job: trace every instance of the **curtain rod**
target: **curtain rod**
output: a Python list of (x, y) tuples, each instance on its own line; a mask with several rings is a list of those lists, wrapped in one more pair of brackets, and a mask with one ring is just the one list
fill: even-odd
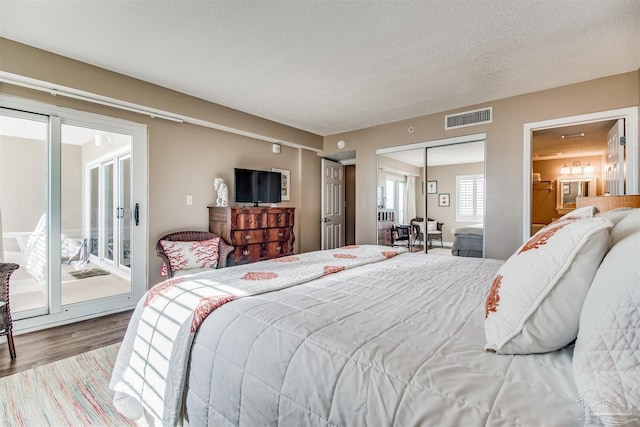
[(272, 143), (278, 143), (289, 147), (308, 150), (318, 153), (322, 150), (295, 143), (250, 132), (187, 116), (173, 114), (169, 112), (92, 93), (61, 86), (46, 82), (6, 72), (0, 71), (0, 82), (48, 93), (54, 96), (58, 95), (132, 112), (148, 116), (152, 118), (158, 118), (179, 123), (187, 123), (218, 130)]

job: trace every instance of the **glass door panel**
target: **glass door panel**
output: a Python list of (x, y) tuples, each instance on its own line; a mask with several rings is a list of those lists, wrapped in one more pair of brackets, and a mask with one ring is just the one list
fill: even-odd
[[(61, 232), (61, 305), (66, 305), (84, 302), (131, 292), (130, 270), (125, 272), (118, 268), (119, 257), (113, 257), (119, 252), (118, 229), (122, 209), (118, 209), (121, 198), (120, 194), (128, 184), (126, 196), (131, 197), (130, 181), (125, 185), (120, 185), (117, 178), (122, 175), (120, 156), (130, 157), (130, 137), (90, 128), (62, 123), (61, 211), (62, 215)], [(128, 139), (128, 144), (114, 146), (113, 141), (119, 138)]]
[(3, 108), (0, 121), (0, 262), (17, 263), (21, 267), (12, 274), (10, 285), (10, 300), (13, 317), (15, 320), (48, 313), (49, 285), (47, 202), (48, 117)]

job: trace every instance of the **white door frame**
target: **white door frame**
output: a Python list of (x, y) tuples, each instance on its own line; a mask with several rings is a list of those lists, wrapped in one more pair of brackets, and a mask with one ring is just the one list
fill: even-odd
[(640, 189), (638, 133), (638, 106), (598, 112), (580, 115), (558, 118), (524, 124), (523, 185), (523, 243), (530, 239), (531, 214), (532, 146), (532, 135), (534, 131), (545, 129), (610, 120), (625, 119), (625, 129), (627, 162), (626, 166), (627, 178), (626, 194), (638, 194)]

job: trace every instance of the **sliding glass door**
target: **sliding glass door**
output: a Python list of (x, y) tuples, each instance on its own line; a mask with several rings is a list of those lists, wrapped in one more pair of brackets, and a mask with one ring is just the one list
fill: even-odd
[[(16, 108), (2, 108), (0, 134), (0, 229), (1, 236), (0, 257), (6, 262), (17, 262), (21, 268), (12, 276), (10, 292), (13, 317), (28, 328), (104, 312), (115, 311), (133, 306), (146, 289), (146, 231), (143, 224), (133, 225), (133, 206), (143, 204), (146, 184), (146, 131), (144, 126), (95, 115), (67, 110), (51, 112), (57, 107), (28, 103), (36, 113), (26, 113)], [(133, 173), (136, 163), (140, 172)]]

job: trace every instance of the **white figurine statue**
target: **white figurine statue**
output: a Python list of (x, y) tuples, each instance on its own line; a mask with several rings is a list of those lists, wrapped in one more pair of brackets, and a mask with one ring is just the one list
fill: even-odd
[(221, 178), (215, 178), (214, 183), (214, 187), (217, 192), (216, 206), (220, 207), (224, 207), (228, 206), (228, 188), (223, 179)]

